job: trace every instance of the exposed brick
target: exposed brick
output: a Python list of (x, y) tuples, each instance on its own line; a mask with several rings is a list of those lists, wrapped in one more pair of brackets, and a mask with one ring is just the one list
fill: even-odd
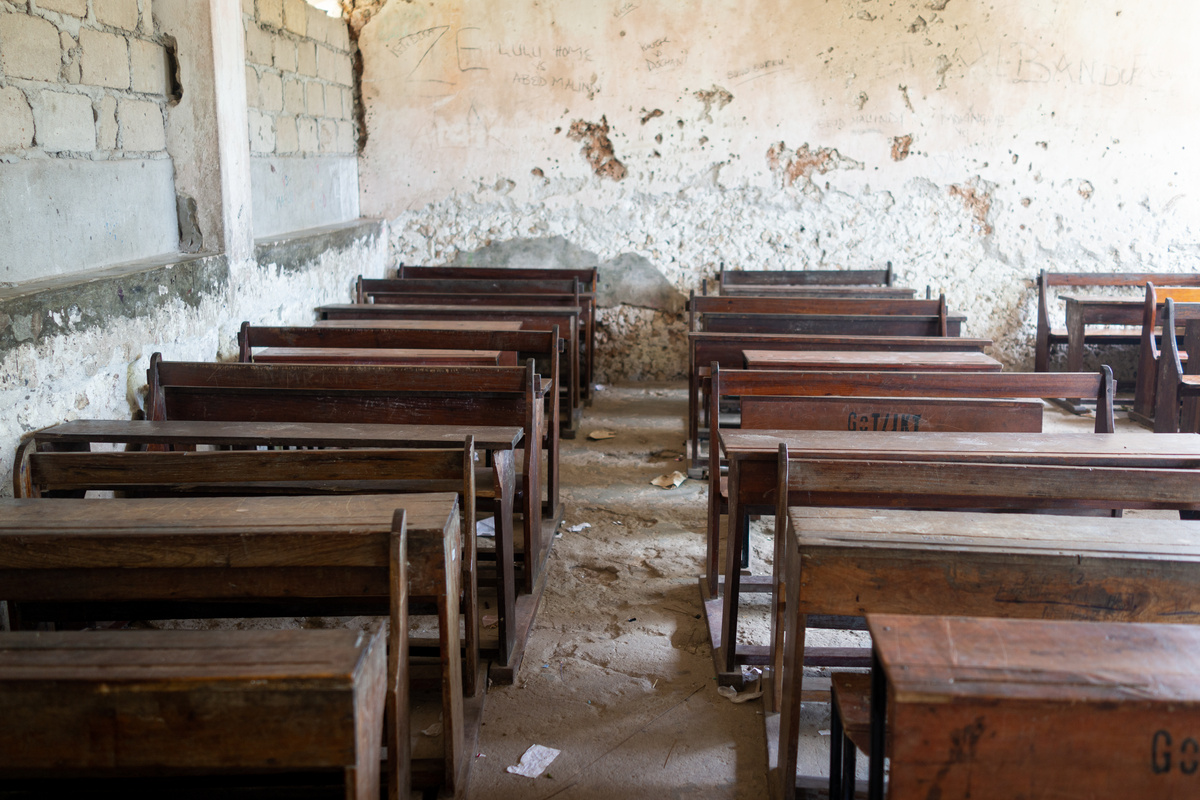
[(89, 152), (95, 149), (96, 129), (92, 102), (86, 95), (43, 91), (34, 107), (36, 143), (48, 152), (61, 152), (66, 151)]
[(323, 116), (325, 113), (324, 86), (316, 81), (307, 83), (306, 92), (306, 102), (308, 115), (316, 116)]
[(39, 0), (37, 5), (41, 8), (58, 12), (81, 18), (85, 17), (87, 13), (87, 0)]
[(327, 42), (329, 33), (328, 26), (328, 22), (331, 18), (323, 11), (309, 5), (308, 10), (308, 30), (307, 35), (309, 38), (319, 42)]
[(248, 113), (249, 121), (249, 135), (251, 151), (255, 153), (272, 153), (275, 148), (275, 140), (274, 119), (269, 115), (265, 115), (251, 109)]
[(303, 75), (313, 77), (317, 76), (316, 47), (314, 43), (307, 41), (298, 43), (297, 47), (298, 63), (298, 72)]
[(288, 77), (283, 83), (284, 112), (295, 115), (304, 114), (306, 110), (305, 91), (304, 83), (299, 79)]
[(308, 117), (302, 117), (297, 120), (299, 147), (300, 151), (306, 153), (314, 153), (318, 151), (319, 147), (319, 141), (316, 120)]
[(93, 10), (96, 18), (100, 23), (130, 31), (137, 30), (139, 15), (137, 0), (93, 0)]
[(59, 32), (53, 24), (40, 18), (18, 13), (0, 13), (0, 66), (6, 76), (53, 82), (58, 82), (62, 59), (62, 55)]
[(283, 4), (282, 0), (257, 0), (257, 7), (258, 19), (260, 23), (279, 28), (283, 28)]
[(34, 133), (34, 123), (32, 110), (26, 98), (19, 88), (11, 87), (0, 87), (0, 152), (8, 152), (28, 148), (32, 145)]
[(154, 43), (138, 39), (131, 39), (130, 46), (132, 81), (132, 88), (134, 91), (166, 96), (168, 89), (168, 80), (167, 76), (168, 62), (165, 48)]
[(319, 134), (320, 152), (324, 153), (335, 152), (337, 141), (337, 123), (332, 120), (322, 119), (319, 123)]
[(296, 46), (294, 42), (283, 36), (274, 36), (273, 41), (273, 63), (276, 68), (285, 72), (295, 72), (297, 67), (297, 61)]
[(275, 144), (275, 152), (283, 154), (296, 152), (299, 146), (296, 119), (290, 116), (276, 117), (275, 124), (276, 135)]
[(256, 23), (248, 22), (246, 26), (245, 38), (246, 42), (246, 58), (250, 62), (266, 66), (272, 66), (274, 48), (272, 35), (261, 29)]
[(345, 86), (353, 86), (354, 82), (353, 75), (353, 66), (351, 57), (347, 54), (338, 58), (336, 62), (335, 82)]
[(317, 55), (317, 75), (322, 79), (331, 82), (336, 82), (337, 72), (338, 74), (337, 61), (346, 58), (346, 56), (339, 54), (325, 46), (319, 45), (316, 47)]
[(121, 98), (118, 103), (118, 116), (121, 132), (121, 146), (124, 151), (151, 152), (165, 150), (165, 130), (162, 110), (156, 102)]
[(305, 0), (283, 0), (283, 13), (284, 27), (300, 36), (307, 36), (308, 11), (309, 7)]
[(348, 27), (346, 21), (342, 19), (334, 19), (332, 22), (330, 35), (328, 39), (329, 44), (338, 50), (345, 52), (350, 51), (350, 45)]
[(345, 120), (337, 122), (337, 152), (349, 154), (355, 152), (355, 145), (354, 126), (352, 122)]
[(280, 75), (265, 71), (259, 78), (259, 108), (265, 111), (276, 112), (283, 110), (282, 81)]
[(118, 127), (116, 118), (117, 102), (114, 96), (106, 94), (100, 101), (97, 108), (97, 126), (98, 148), (102, 150), (114, 150), (117, 146)]
[(256, 108), (260, 106), (261, 102), (259, 97), (258, 74), (256, 70), (247, 64), (245, 71), (246, 71), (246, 83), (247, 105), (250, 108)]
[(125, 38), (103, 32), (86, 29), (81, 29), (79, 39), (82, 50), (81, 63), (81, 81), (85, 84), (121, 89), (128, 89), (130, 85), (130, 76), (128, 50)]

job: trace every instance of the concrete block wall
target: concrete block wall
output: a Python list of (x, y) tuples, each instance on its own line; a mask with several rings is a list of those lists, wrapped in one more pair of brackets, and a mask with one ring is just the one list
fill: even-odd
[(35, 0), (27, 2), (0, 2), (0, 161), (9, 162), (21, 159), (62, 158), (101, 160), (124, 158), (167, 158), (163, 116), (168, 97), (168, 58), (165, 44), (155, 30), (149, 0)]
[(252, 157), (333, 154), (354, 155), (357, 137), (354, 117), (353, 72), (348, 31), (345, 21), (332, 17), (300, 0), (242, 0), (245, 25), (247, 98), (249, 109), (249, 133)]
[(172, 167), (165, 130), (171, 67), (166, 38), (155, 27), (151, 0), (0, 0), (0, 243), (0, 282), (20, 283), (173, 252), (179, 241)]

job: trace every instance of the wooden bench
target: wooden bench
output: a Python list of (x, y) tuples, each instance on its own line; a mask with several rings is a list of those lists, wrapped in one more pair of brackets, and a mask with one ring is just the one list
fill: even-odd
[[(340, 769), (344, 774), (345, 798), (373, 800), (380, 798), (380, 754), (387, 683), (386, 640), (378, 624), (371, 633), (346, 630), (13, 632), (0, 634), (0, 778), (12, 788), (17, 779), (89, 776), (93, 781), (142, 774), (192, 775), (209, 772)], [(409, 779), (406, 762), (388, 777), (399, 785), (396, 797), (408, 799)], [(48, 788), (43, 779), (28, 786), (33, 793)]]
[[(1200, 305), (1193, 302), (1200, 299), (1200, 289), (1192, 288), (1179, 289), (1157, 287), (1152, 283), (1147, 283), (1143, 310), (1138, 361), (1137, 365), (1134, 404), (1129, 413), (1130, 419), (1153, 428), (1156, 395), (1160, 369), (1162, 325), (1160, 309), (1165, 308), (1166, 299), (1175, 299), (1176, 323), (1187, 320), (1194, 310), (1200, 310)], [(1186, 362), (1186, 352), (1180, 352), (1181, 361)]]
[[(1125, 326), (1135, 326), (1141, 323), (1140, 304), (1131, 300), (1112, 302), (1112, 298), (1095, 298), (1110, 302), (1094, 304), (1075, 302), (1075, 312), (1064, 328), (1054, 327), (1051, 321), (1050, 305), (1055, 287), (1141, 287), (1148, 283), (1181, 287), (1200, 287), (1200, 275), (1182, 273), (1081, 273), (1049, 272), (1043, 269), (1038, 276), (1038, 312), (1035, 346), (1035, 372), (1049, 372), (1050, 347), (1063, 344), (1069, 345), (1067, 371), (1078, 371), (1082, 364), (1082, 348), (1084, 344), (1112, 345), (1117, 344), (1137, 345), (1140, 341), (1137, 331)], [(1107, 327), (1086, 331), (1088, 325), (1102, 325)]]
[[(1024, 795), (1079, 800), (1100, 797), (1192, 798), (1197, 796), (1197, 730), (1200, 726), (1200, 690), (1195, 677), (1200, 654), (1200, 629), (1189, 625), (868, 614), (878, 671), (871, 707), (876, 739), (890, 741), (887, 796), (892, 800), (913, 800), (935, 796), (998, 800)], [(883, 797), (883, 766), (872, 753), (872, 766), (880, 777), (871, 789)]]
[[(767, 682), (769, 710), (779, 700), (777, 759), (769, 765), (774, 797), (793, 797), (796, 789), (796, 755), (807, 614), (856, 615), (871, 613), (961, 614), (1059, 619), (1200, 622), (1200, 601), (1193, 590), (1200, 573), (1200, 553), (1190, 522), (1146, 519), (884, 510), (879, 507), (929, 507), (1009, 509), (1147, 508), (1194, 509), (1200, 506), (1200, 472), (1191, 470), (1037, 466), (1010, 464), (788, 460), (786, 446), (780, 446), (781, 481), (777, 514), (788, 523), (778, 529), (783, 582), (772, 603), (772, 650)], [(873, 510), (812, 508), (819, 505), (868, 506)], [(873, 740), (872, 753), (884, 750)], [(805, 506), (782, 509), (793, 502)]]
[(959, 336), (965, 316), (948, 314), (944, 295), (935, 300), (839, 298), (748, 297), (698, 297), (693, 293), (689, 300), (689, 332), (703, 331), (890, 336)]
[(356, 283), (356, 302), (388, 304), (430, 304), (464, 306), (548, 306), (579, 307), (581, 311), (578, 328), (578, 349), (580, 360), (581, 400), (590, 405), (593, 398), (591, 389), (594, 378), (594, 358), (596, 315), (596, 292), (577, 278), (557, 280), (546, 277), (540, 279), (456, 278), (429, 278), (365, 279), (360, 275)]
[(979, 352), (992, 344), (991, 340), (954, 337), (885, 337), (797, 334), (730, 333), (722, 332), (691, 332), (689, 336), (688, 436), (690, 452), (689, 477), (701, 479), (709, 458), (700, 452), (700, 442), (707, 438), (706, 397), (700, 391), (702, 381), (711, 375), (710, 368), (715, 361), (723, 369), (742, 368), (745, 349), (789, 351), (802, 350), (854, 351), (858, 350), (928, 352)]
[(557, 462), (547, 465), (548, 521), (541, 523), (541, 443), (546, 423), (543, 412), (545, 389), (531, 362), (523, 368), (388, 367), (347, 365), (264, 365), (233, 363), (169, 362), (154, 354), (148, 372), (147, 416), (152, 420), (210, 420), (217, 421), (326, 422), (453, 425), (519, 425), (524, 432), (523, 460), (517, 492), (524, 523), (524, 591), (533, 594), (561, 511), (558, 495)]
[(468, 436), (473, 438), (476, 451), (484, 453), (491, 469), (476, 472), (476, 494), (495, 515), (495, 550), (478, 552), (480, 563), (491, 557), (497, 603), (495, 652), (488, 674), (493, 683), (511, 685), (523, 658), (525, 645), (537, 611), (537, 598), (529, 594), (515, 595), (512, 522), (515, 475), (513, 452), (523, 437), (521, 427), (366, 424), (325, 422), (305, 423), (192, 421), (76, 420), (29, 433), (18, 453), (14, 471), (14, 496), (30, 495), (27, 452), (87, 452), (95, 446), (123, 445), (129, 449), (155, 448), (194, 450), (200, 445), (230, 448), (451, 448)]
[(444, 719), (444, 735), (437, 743), (410, 736), (407, 715), (409, 683), (422, 675), (408, 667), (408, 602), (432, 601), (437, 605), (440, 631), (448, 632), (457, 612), (461, 576), (457, 496), (452, 493), (396, 496), (115, 499), (0, 499), (0, 585), (17, 627), (41, 621), (242, 617), (388, 615), (388, 704), (389, 792), (393, 800), (399, 800), (404, 758), (414, 743), (422, 748), (409, 763), (415, 786), (464, 787), (478, 725), (481, 697), (464, 717), (461, 666), (457, 635), (443, 651), (433, 674)]
[[(479, 690), (479, 648), (480, 625), (474, 503), (476, 454), (473, 438), (467, 435), (465, 445), (454, 449), (364, 449), (138, 452), (38, 452), (35, 439), (25, 440), (18, 450), (15, 475), (19, 476), (17, 497), (73, 497), (88, 491), (114, 491), (126, 497), (333, 495), (454, 491), (459, 494), (462, 511), (461, 547), (464, 672), (464, 692), (473, 698)], [(442, 637), (433, 643), (435, 651), (443, 645)], [(457, 614), (452, 629), (459, 629)]]
[(396, 270), (396, 278), (494, 279), (501, 279), (540, 282), (546, 280), (579, 280), (587, 292), (595, 293), (598, 288), (598, 271), (597, 267), (579, 268), (547, 268), (505, 267), (401, 265)]
[[(255, 351), (264, 348), (285, 348), (298, 352), (292, 363), (379, 363), (369, 355), (376, 350), (437, 348), (445, 350), (498, 351), (523, 363), (531, 358), (547, 386), (545, 415), (549, 423), (542, 443), (552, 464), (558, 464), (559, 436), (565, 432), (559, 418), (558, 394), (560, 385), (559, 356), (566, 348), (556, 329), (539, 331), (408, 330), (370, 327), (312, 327), (256, 326), (243, 322), (238, 335), (240, 362), (259, 363)], [(276, 357), (271, 363), (287, 363)], [(305, 357), (303, 351), (315, 351)], [(501, 365), (516, 366), (516, 362)]]
[(566, 378), (561, 382), (562, 392), (561, 404), (566, 411), (561, 417), (573, 430), (577, 430), (582, 415), (581, 386), (581, 364), (578, 332), (580, 323), (581, 310), (578, 306), (544, 307), (384, 304), (331, 304), (317, 309), (322, 321), (354, 321), (362, 327), (372, 327), (384, 321), (417, 320), (447, 322), (459, 321), (465, 318), (477, 321), (520, 322), (524, 330), (550, 331), (557, 328), (566, 343)]
[(891, 262), (887, 262), (886, 267), (882, 269), (764, 270), (728, 269), (722, 264), (718, 277), (718, 286), (722, 294), (728, 289), (747, 285), (781, 287), (804, 286), (881, 286), (890, 287), (894, 285), (894, 274)]
[[(1097, 397), (1096, 433), (1111, 433), (1114, 429), (1111, 372), (1071, 374), (1067, 373), (800, 372), (725, 370), (714, 364), (709, 395), (710, 442), (728, 437), (718, 429), (715, 409), (724, 395), (741, 396), (743, 429), (763, 430), (831, 430), (860, 433), (886, 429), (894, 435), (906, 427), (928, 433), (939, 431), (1040, 432), (1043, 411), (1039, 391), (1068, 389)], [(774, 483), (752, 482), (742, 472), (745, 460), (771, 458), (771, 453), (733, 452), (726, 449), (730, 476), (722, 482), (719, 469), (710, 466), (705, 574), (701, 580), (702, 597), (709, 610), (710, 634), (720, 681), (737, 681), (739, 657), (735, 648), (723, 648), (720, 644), (732, 641), (737, 629), (737, 605), (750, 513), (771, 513)], [(728, 509), (728, 526), (723, 600), (719, 598), (720, 515)], [(762, 582), (756, 587), (764, 591), (769, 584)], [(720, 630), (714, 627), (719, 610)]]
[(1189, 359), (1186, 371), (1175, 335), (1165, 335), (1166, 331), (1177, 332), (1177, 321), (1181, 316), (1187, 319), (1184, 340), (1185, 352), (1200, 352), (1200, 303), (1177, 304), (1168, 298), (1163, 321), (1164, 349), (1158, 374), (1153, 425), (1156, 433), (1175, 433), (1181, 430), (1200, 434), (1200, 365)]

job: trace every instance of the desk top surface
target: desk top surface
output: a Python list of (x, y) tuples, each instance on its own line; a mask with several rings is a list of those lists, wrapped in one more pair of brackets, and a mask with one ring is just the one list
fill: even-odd
[(1006, 558), (1082, 557), (1121, 560), (1168, 561), (1185, 564), (1200, 578), (1200, 539), (1196, 522), (1144, 517), (1083, 517), (1054, 515), (977, 512), (790, 507), (788, 512), (795, 538), (801, 549), (826, 548), (903, 551), (911, 553), (988, 553)]
[(360, 447), (437, 447), (461, 444), (467, 435), (475, 436), (475, 446), (484, 449), (512, 449), (521, 439), (524, 431), (516, 426), (316, 423), (249, 421), (186, 421), (74, 420), (35, 432), (32, 436), (40, 441), (152, 444), (156, 443), (269, 446)]
[(518, 320), (460, 320), (432, 319), (389, 319), (355, 320), (340, 319), (336, 320), (319, 320), (314, 323), (314, 327), (331, 328), (377, 328), (403, 330), (460, 330), (483, 331), (521, 331), (522, 323)]
[(884, 666), (896, 703), (947, 702), (956, 699), (1002, 699), (1073, 701), (1200, 701), (1200, 626), (1186, 625), (872, 614), (867, 616), (874, 646)]
[(730, 458), (776, 458), (780, 443), (788, 444), (790, 457), (889, 460), (985, 461), (996, 463), (1050, 463), (1062, 465), (1123, 466), (1130, 465), (1184, 468), (1200, 467), (1200, 437), (1194, 434), (1090, 433), (967, 433), (933, 432), (924, 433), (773, 430), (727, 430), (720, 431), (721, 444)]
[(581, 316), (582, 310), (580, 306), (554, 305), (538, 306), (522, 305), (500, 306), (464, 304), (459, 305), (372, 303), (357, 304), (334, 304), (322, 306), (317, 309), (319, 313), (335, 313), (346, 319), (351, 314), (356, 314), (365, 320), (401, 314), (410, 318), (424, 314), (432, 318), (447, 316), (461, 316), (485, 319), (492, 317), (535, 316), (541, 317), (564, 316)]
[(899, 371), (1001, 371), (1002, 363), (980, 352), (875, 351), (766, 350), (747, 349), (743, 351), (747, 368), (783, 368), (833, 370), (861, 369)]
[(253, 355), (256, 363), (301, 363), (305, 362), (326, 363), (345, 360), (357, 363), (402, 364), (418, 364), (439, 363), (499, 366), (501, 350), (467, 350), (420, 348), (319, 347), (265, 347)]
[[(382, 495), (267, 497), (188, 497), (136, 499), (26, 499), (0, 498), (0, 541), (47, 535), (59, 540), (66, 538), (148, 538), (175, 535), (247, 536), (253, 534), (299, 534), (310, 536), (372, 534), (391, 531), (395, 511), (405, 509), (407, 530), (443, 530), (456, 513), (456, 493), (415, 493)], [(228, 553), (227, 566), (236, 566), (238, 554)], [(0, 546), (0, 560), (10, 553), (9, 548)], [(22, 542), (13, 542), (19, 552)]]

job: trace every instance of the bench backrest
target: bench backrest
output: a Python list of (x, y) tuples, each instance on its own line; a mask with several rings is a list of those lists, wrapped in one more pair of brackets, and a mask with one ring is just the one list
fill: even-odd
[[(1154, 414), (1154, 430), (1158, 433), (1175, 433), (1181, 430), (1200, 433), (1200, 404), (1197, 400), (1195, 390), (1184, 392), (1183, 376), (1200, 374), (1200, 303), (1186, 303), (1176, 304), (1173, 299), (1167, 299), (1163, 316), (1163, 348), (1157, 379)], [(1187, 368), (1183, 365), (1176, 336), (1178, 320), (1182, 317), (1186, 318), (1184, 341), (1185, 352), (1189, 353)], [(1185, 401), (1181, 415), (1180, 400)]]
[(530, 281), (540, 282), (546, 280), (580, 280), (584, 291), (596, 292), (598, 283), (598, 271), (597, 267), (583, 268), (544, 268), (502, 267), (483, 267), (400, 265), (396, 273), (397, 278), (491, 279)]
[(893, 286), (894, 276), (892, 265), (889, 261), (884, 269), (818, 270), (733, 270), (722, 267), (719, 274), (719, 282), (721, 287), (737, 285), (775, 285), (786, 286), (819, 285), (827, 286), (838, 285), (872, 285)]
[(1169, 299), (1175, 302), (1176, 323), (1200, 317), (1200, 287), (1156, 287), (1153, 282), (1147, 282), (1136, 378), (1134, 409), (1144, 417), (1153, 417), (1160, 362), (1159, 336), (1167, 330), (1161, 327), (1160, 307)]
[(582, 297), (591, 298), (578, 279), (533, 281), (523, 280), (484, 279), (414, 278), (390, 279), (367, 279), (359, 276), (356, 282), (355, 295), (358, 302), (371, 302), (376, 295), (439, 295), (483, 295), (487, 296), (530, 295), (561, 295), (578, 298)]
[(948, 316), (944, 294), (936, 300), (725, 296), (716, 297), (696, 296), (694, 291), (689, 299), (689, 332), (704, 331), (912, 336), (938, 336), (957, 335), (964, 317)]

